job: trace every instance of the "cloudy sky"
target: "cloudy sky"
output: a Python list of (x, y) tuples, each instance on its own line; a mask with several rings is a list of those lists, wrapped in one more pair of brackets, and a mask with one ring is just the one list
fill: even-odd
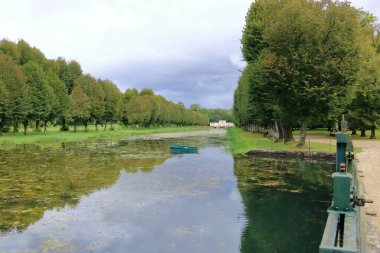
[[(151, 88), (156, 92), (175, 102), (184, 102), (186, 106), (196, 102), (207, 108), (228, 108), (232, 107), (233, 93), (241, 70), (244, 66), (240, 51), (240, 39), (246, 13), (252, 0), (98, 0), (0, 0), (0, 37), (16, 41), (21, 38), (42, 51), (49, 58), (56, 58), (62, 56), (69, 60), (74, 59), (80, 62), (83, 70), (97, 78), (109, 79), (115, 82), (122, 91), (128, 88)], [(379, 0), (357, 0), (351, 2), (358, 7), (363, 7), (380, 17), (380, 7)]]

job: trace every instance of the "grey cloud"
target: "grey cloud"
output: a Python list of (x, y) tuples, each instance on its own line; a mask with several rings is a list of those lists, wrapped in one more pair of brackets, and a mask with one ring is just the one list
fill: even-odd
[(121, 89), (132, 88), (151, 88), (168, 99), (177, 102), (182, 102), (187, 106), (193, 103), (199, 103), (205, 107), (213, 107), (230, 108), (232, 105), (233, 92), (240, 74), (237, 67), (232, 63), (228, 57), (207, 56), (196, 61), (155, 61), (136, 64), (136, 63), (119, 64), (123, 67), (109, 69), (105, 69), (102, 75), (107, 76), (116, 81)]

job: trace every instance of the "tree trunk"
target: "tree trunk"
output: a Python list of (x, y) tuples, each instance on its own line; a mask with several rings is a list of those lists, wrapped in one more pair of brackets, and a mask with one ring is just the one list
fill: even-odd
[(97, 132), (98, 130), (98, 123), (99, 122), (95, 121), (95, 126)]
[(44, 121), (44, 134), (46, 134), (47, 130), (47, 121)]
[(353, 129), (352, 130), (351, 136), (352, 135), (357, 135), (357, 132), (355, 128)]
[(74, 132), (77, 132), (77, 125), (78, 124), (74, 123)]
[(30, 122), (28, 120), (24, 120), (23, 124), (24, 128), (24, 135), (27, 135), (28, 123)]
[(13, 126), (13, 132), (14, 134), (18, 133), (18, 123), (15, 123)]
[(0, 136), (3, 136), (3, 125), (4, 124), (0, 123)]
[(36, 120), (35, 124), (36, 122), (36, 129), (35, 127), (36, 132), (39, 132), (39, 128), (40, 120)]
[(298, 146), (303, 146), (305, 145), (306, 137), (306, 125), (305, 123), (301, 123), (300, 132), (299, 141)]
[(65, 129), (66, 125), (66, 122), (64, 118), (62, 118), (61, 121), (61, 129)]
[(375, 125), (371, 126), (371, 132), (370, 139), (376, 139), (375, 130), (375, 126), (373, 126)]
[(85, 132), (87, 132), (87, 128), (88, 124), (86, 123), (84, 124), (85, 128)]
[(105, 122), (104, 127), (104, 131), (106, 131), (107, 127), (107, 122)]
[(284, 123), (282, 126), (283, 131), (284, 143), (287, 143), (293, 141), (294, 139), (292, 131), (292, 124), (290, 123)]
[(360, 137), (366, 137), (366, 129), (365, 128), (361, 128), (361, 133)]

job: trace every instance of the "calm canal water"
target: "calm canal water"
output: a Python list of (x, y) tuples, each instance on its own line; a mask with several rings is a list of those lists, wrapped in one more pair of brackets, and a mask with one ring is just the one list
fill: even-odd
[[(326, 219), (326, 209), (330, 198), (332, 165), (317, 163), (257, 159), (233, 155), (227, 151), (223, 137), (214, 136), (150, 141), (134, 141), (124, 142), (98, 141), (94, 143), (68, 144), (61, 148), (41, 148), (30, 146), (21, 146), (13, 150), (0, 150), (0, 252), (175, 252), (230, 253), (317, 252)], [(172, 155), (168, 147), (174, 143), (200, 146), (199, 154)]]

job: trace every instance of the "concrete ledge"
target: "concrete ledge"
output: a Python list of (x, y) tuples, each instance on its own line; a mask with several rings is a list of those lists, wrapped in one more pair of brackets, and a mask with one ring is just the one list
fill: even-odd
[(246, 155), (265, 158), (283, 158), (290, 159), (311, 160), (320, 160), (332, 162), (335, 162), (336, 158), (335, 153), (321, 152), (302, 152), (284, 151), (280, 151), (260, 150), (251, 150), (246, 153)]

